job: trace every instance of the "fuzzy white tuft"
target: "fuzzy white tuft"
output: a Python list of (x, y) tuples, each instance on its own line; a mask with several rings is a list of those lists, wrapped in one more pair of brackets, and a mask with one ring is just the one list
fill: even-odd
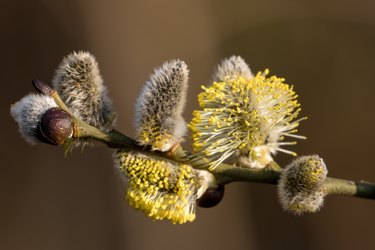
[(22, 136), (28, 143), (33, 144), (40, 142), (37, 136), (37, 131), (39, 122), (42, 115), (49, 109), (57, 106), (53, 99), (48, 96), (37, 94), (29, 94), (16, 103), (11, 106), (10, 113), (17, 123), (19, 127), (19, 131)]
[(107, 131), (112, 124), (114, 116), (112, 109), (112, 103), (109, 97), (107, 88), (103, 85), (103, 81), (99, 71), (98, 65), (94, 56), (87, 52), (72, 52), (64, 58), (56, 70), (56, 72), (52, 82), (54, 87), (61, 97), (61, 98), (76, 116), (93, 126)]
[(180, 60), (172, 60), (163, 64), (160, 68), (156, 69), (144, 86), (136, 102), (135, 111), (135, 125), (137, 132), (137, 139), (141, 145), (151, 145), (153, 150), (168, 151), (177, 143), (181, 142), (186, 131), (186, 125), (182, 115), (183, 110), (186, 100), (186, 95), (189, 70), (184, 62)]
[(254, 77), (248, 65), (242, 57), (238, 56), (232, 56), (229, 58), (227, 58), (222, 61), (218, 66), (213, 76), (213, 80), (217, 82), (225, 82), (234, 80), (239, 77), (242, 77), (249, 80), (250, 79)]

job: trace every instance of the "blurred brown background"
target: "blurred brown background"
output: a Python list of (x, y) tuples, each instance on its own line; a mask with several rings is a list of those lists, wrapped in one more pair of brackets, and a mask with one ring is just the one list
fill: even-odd
[[(271, 0), (227, 1), (97, 1), (49, 1), (45, 0), (19, 1), (1, 0), (1, 62), (2, 90), (0, 96), (1, 126), (2, 134), (0, 188), (0, 249), (72, 249), (110, 249), (374, 249), (375, 201), (346, 197), (328, 197), (323, 209), (318, 214), (296, 217), (283, 212), (277, 201), (274, 186), (246, 183), (236, 183), (228, 186), (223, 202), (213, 209), (197, 209), (198, 217), (194, 223), (173, 226), (168, 222), (154, 222), (132, 209), (124, 202), (122, 184), (112, 169), (111, 150), (104, 147), (87, 148), (83, 153), (77, 150), (65, 158), (60, 148), (43, 145), (31, 147), (19, 137), (16, 125), (9, 115), (9, 106), (32, 90), (31, 79), (37, 78), (48, 82), (62, 57), (73, 50), (88, 50), (96, 56), (119, 115), (117, 129), (134, 136), (132, 122), (134, 101), (143, 83), (154, 68), (166, 60), (176, 58), (185, 59), (191, 70), (188, 108), (185, 113), (186, 120), (190, 120), (192, 111), (197, 105), (196, 97), (201, 85), (209, 82), (214, 67), (223, 57), (237, 54), (245, 58), (255, 72), (268, 67), (273, 74), (286, 78), (288, 83), (293, 83), (302, 103), (303, 114), (310, 118), (301, 125), (300, 133), (307, 136), (309, 140), (300, 142), (295, 149), (299, 154), (318, 154), (325, 159), (332, 176), (361, 180), (375, 181), (375, 168), (373, 160), (375, 135), (374, 124), (375, 14), (375, 2), (370, 0), (326, 1)], [(278, 155), (276, 160), (284, 164), (290, 161), (290, 157)]]

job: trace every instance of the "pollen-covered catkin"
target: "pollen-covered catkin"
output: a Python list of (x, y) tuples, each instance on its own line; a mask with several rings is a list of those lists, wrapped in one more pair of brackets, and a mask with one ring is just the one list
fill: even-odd
[(99, 71), (98, 65), (94, 56), (87, 52), (72, 52), (64, 58), (56, 70), (55, 76), (52, 81), (54, 87), (57, 91), (61, 98), (73, 113), (75, 115), (84, 121), (93, 126), (104, 130), (108, 130), (112, 124), (115, 117), (114, 113), (112, 110), (112, 103), (108, 95), (107, 88), (103, 85), (103, 81)]
[(156, 69), (146, 82), (136, 102), (135, 123), (137, 134), (136, 139), (142, 145), (151, 145), (153, 150), (167, 151), (173, 148), (177, 143), (181, 142), (186, 131), (186, 125), (182, 115), (183, 110), (185, 103), (188, 79), (188, 72), (187, 66), (182, 60), (172, 60), (163, 64), (160, 68)]
[(315, 155), (307, 156), (299, 157), (288, 165), (282, 172), (278, 185), (278, 191), (279, 199), (284, 210), (297, 214), (301, 214), (307, 212), (315, 212), (320, 209), (324, 201), (324, 191), (322, 187), (328, 172), (324, 160)]
[(238, 159), (237, 164), (245, 167), (264, 168), (272, 159), (271, 155), (278, 151), (295, 155), (294, 152), (281, 148), (285, 145), (292, 145), (297, 142), (284, 142), (285, 137), (304, 139), (305, 137), (295, 134), (300, 121), (304, 119), (295, 120), (300, 111), (300, 105), (297, 100), (297, 96), (292, 86), (284, 83), (284, 79), (275, 76), (267, 77), (269, 70), (259, 73), (249, 80), (241, 76), (224, 82), (214, 82), (210, 87), (203, 87), (203, 92), (199, 94), (198, 99), (201, 110), (194, 111), (194, 116), (189, 126), (193, 134), (193, 146), (196, 153), (210, 160), (209, 169), (214, 169), (222, 162), (233, 157)]
[(200, 184), (196, 171), (191, 166), (184, 164), (180, 164), (164, 159), (153, 158), (136, 152), (126, 152), (120, 150), (113, 155), (115, 168), (129, 181), (126, 196), (127, 200), (132, 207), (143, 212), (147, 216), (155, 220), (162, 220), (166, 219), (170, 220), (174, 223), (183, 223), (195, 220), (195, 214), (197, 194)]
[(41, 118), (44, 113), (51, 108), (58, 107), (52, 97), (38, 94), (29, 94), (16, 103), (12, 105), (10, 111), (11, 115), (17, 123), (19, 127), (19, 131), (22, 136), (27, 142), (31, 144), (35, 144), (41, 141), (40, 137), (38, 133), (38, 126)]

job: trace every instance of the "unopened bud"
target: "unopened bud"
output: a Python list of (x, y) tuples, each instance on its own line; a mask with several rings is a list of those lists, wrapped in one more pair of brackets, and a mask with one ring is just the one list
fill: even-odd
[(72, 137), (73, 133), (73, 122), (70, 114), (57, 107), (47, 110), (42, 116), (39, 125), (39, 130), (41, 138), (44, 142), (54, 145), (62, 145), (68, 139)]
[(209, 187), (202, 195), (197, 201), (197, 205), (200, 207), (207, 208), (213, 207), (219, 204), (222, 199), (224, 195), (225, 188), (224, 185), (219, 185), (216, 187)]
[(46, 95), (51, 95), (54, 91), (51, 87), (42, 81), (38, 80), (32, 80), (32, 84), (35, 89), (40, 93)]

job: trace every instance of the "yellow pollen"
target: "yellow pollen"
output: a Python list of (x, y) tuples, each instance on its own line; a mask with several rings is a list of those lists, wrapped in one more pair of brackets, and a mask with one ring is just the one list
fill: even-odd
[(167, 219), (172, 221), (172, 223), (183, 223), (194, 220), (195, 216), (196, 182), (196, 176), (195, 172), (190, 166), (182, 164), (176, 165), (166, 160), (154, 159), (147, 156), (136, 153), (119, 151), (116, 156), (121, 170), (129, 180), (127, 195), (127, 200), (131, 206), (143, 212), (149, 217), (156, 220), (160, 220)]
[[(221, 162), (232, 155), (251, 155), (250, 153), (255, 147), (264, 146), (268, 147), (267, 152), (273, 152), (280, 151), (295, 155), (295, 153), (288, 150), (280, 149), (279, 141), (283, 140), (285, 136), (291, 136), (296, 132), (296, 128), (299, 124), (293, 121), (298, 115), (300, 111), (300, 105), (296, 99), (298, 97), (293, 90), (293, 86), (284, 83), (285, 79), (274, 76), (268, 77), (269, 71), (267, 68), (264, 72), (260, 72), (251, 79), (246, 79), (242, 77), (226, 82), (214, 82), (210, 87), (201, 87), (204, 91), (198, 95), (199, 104), (201, 109), (193, 112), (194, 117), (190, 123), (189, 127), (193, 133), (194, 145), (194, 151), (204, 157), (208, 157), (210, 162), (209, 168), (213, 169)], [(286, 142), (282, 145), (292, 145), (293, 143)], [(269, 153), (261, 157), (270, 158)], [(251, 158), (255, 160), (259, 159)]]

